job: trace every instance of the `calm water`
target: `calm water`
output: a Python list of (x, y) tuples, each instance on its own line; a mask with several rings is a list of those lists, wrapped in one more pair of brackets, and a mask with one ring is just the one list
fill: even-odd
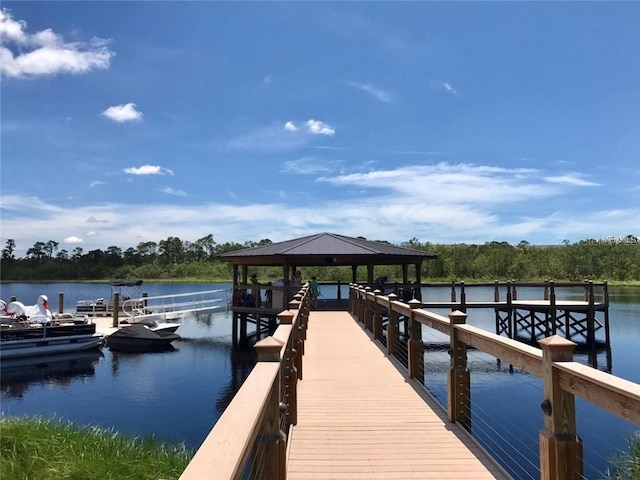
[[(67, 419), (81, 425), (96, 425), (132, 435), (152, 436), (169, 443), (183, 443), (192, 448), (198, 447), (255, 364), (252, 352), (233, 352), (231, 348), (231, 316), (226, 312), (198, 317), (186, 318), (178, 331), (183, 339), (174, 343), (174, 351), (150, 354), (116, 354), (108, 350), (66, 357), (52, 357), (15, 368), (3, 362), (0, 374), (1, 411), (5, 415), (43, 415)], [(473, 433), (494, 456), (500, 459), (515, 478), (538, 478), (538, 434), (543, 424), (543, 415), (539, 407), (542, 400), (542, 387), (539, 379), (518, 371), (510, 373), (507, 365), (498, 366), (494, 358), (470, 350), (469, 359), (472, 376)], [(598, 368), (612, 371), (615, 375), (640, 383), (640, 372), (636, 353), (640, 340), (640, 288), (612, 288), (610, 312), (612, 351), (609, 365), (604, 350), (598, 354)], [(612, 455), (625, 447), (627, 439), (638, 427), (577, 399), (578, 431), (584, 442), (585, 478), (598, 479)], [(73, 311), (76, 301), (111, 296), (108, 284), (56, 284), (0, 284), (0, 297), (6, 300), (15, 295), (25, 303), (34, 303), (38, 295), (44, 293), (49, 296), (52, 311), (57, 310), (58, 291), (65, 294), (65, 311)], [(446, 400), (446, 373), (448, 358), (446, 352), (436, 351), (426, 354), (426, 386), (443, 404)], [(140, 289), (151, 296), (231, 287), (227, 284), (191, 285), (144, 284)], [(469, 323), (490, 330), (494, 329), (494, 317), (491, 311), (469, 310)], [(492, 289), (468, 290), (467, 300), (494, 298)], [(424, 291), (425, 300), (448, 299), (448, 289)], [(438, 343), (444, 339), (426, 328), (422, 333), (426, 342)], [(563, 291), (562, 298), (581, 298), (582, 291)], [(528, 292), (523, 289), (519, 298), (539, 298), (540, 292)], [(575, 360), (587, 363), (586, 355), (577, 355)], [(332, 297), (331, 293), (323, 289), (325, 297)]]

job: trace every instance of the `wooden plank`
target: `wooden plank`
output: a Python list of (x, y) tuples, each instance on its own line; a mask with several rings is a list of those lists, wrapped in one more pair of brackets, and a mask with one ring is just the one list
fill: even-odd
[(490, 354), (503, 361), (510, 363), (519, 368), (522, 368), (529, 373), (538, 377), (542, 377), (542, 350), (525, 344), (516, 340), (494, 334), (474, 326), (466, 325), (461, 325), (456, 327), (459, 332), (459, 337), (461, 341), (468, 345)]
[(626, 420), (640, 425), (640, 385), (576, 362), (556, 362), (553, 367), (559, 371), (559, 383), (562, 389), (580, 397)]
[(290, 434), (287, 479), (406, 479), (510, 478), (466, 432), (448, 422), (444, 411), (426, 391), (418, 393), (412, 381), (407, 380), (385, 354), (347, 313), (314, 311), (310, 316), (304, 360), (305, 376), (298, 386), (298, 422)]

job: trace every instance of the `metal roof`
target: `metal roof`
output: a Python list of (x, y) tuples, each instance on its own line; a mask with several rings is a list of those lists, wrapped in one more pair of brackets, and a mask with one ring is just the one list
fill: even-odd
[(322, 233), (257, 247), (226, 253), (220, 256), (222, 260), (238, 263), (257, 265), (268, 265), (279, 264), (284, 262), (299, 265), (330, 265), (385, 264), (400, 264), (420, 262), (424, 260), (436, 258), (435, 254), (404, 247), (400, 247), (384, 243), (329, 233)]

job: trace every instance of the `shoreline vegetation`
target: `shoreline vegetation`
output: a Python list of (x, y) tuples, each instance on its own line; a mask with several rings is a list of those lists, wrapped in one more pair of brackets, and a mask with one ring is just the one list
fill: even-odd
[[(145, 280), (146, 284), (204, 284), (229, 284), (233, 282), (230, 278), (190, 278), (176, 279), (150, 278)], [(101, 284), (110, 282), (114, 279), (68, 280), (54, 280), (0, 280), (0, 284), (21, 283), (47, 284), (48, 283), (90, 283)], [(422, 279), (422, 284), (437, 284), (446, 286), (463, 281), (467, 284), (472, 285), (475, 283), (492, 283), (496, 281), (504, 282), (508, 280), (515, 281), (512, 279), (458, 279), (447, 281), (440, 279), (428, 279)], [(629, 287), (640, 286), (640, 280), (616, 281), (611, 281), (604, 279), (594, 278), (596, 279), (587, 279), (596, 282), (607, 281), (609, 286), (616, 286)], [(521, 279), (517, 282), (528, 283), (541, 283), (552, 280), (557, 283), (570, 282), (575, 282), (575, 280), (563, 279)], [(335, 283), (328, 275), (327, 277), (320, 282)], [(391, 278), (387, 283), (400, 283), (400, 280)]]
[[(424, 243), (415, 238), (397, 245), (435, 254), (437, 258), (423, 262), (421, 270), (423, 281), (449, 283), (463, 280), (468, 283), (502, 281), (561, 281), (606, 280), (613, 285), (640, 285), (640, 241), (633, 235), (582, 240), (576, 243), (565, 241), (559, 245), (533, 245), (524, 240), (516, 245), (494, 241), (478, 244), (456, 244), (448, 245)], [(0, 282), (31, 282), (102, 281), (120, 278), (141, 278), (147, 281), (174, 283), (205, 283), (228, 282), (232, 277), (232, 264), (219, 260), (222, 254), (247, 248), (269, 245), (271, 241), (267, 239), (255, 242), (217, 244), (210, 235), (194, 242), (184, 241), (173, 236), (159, 242), (145, 242), (124, 251), (117, 246), (86, 252), (79, 246), (68, 252), (55, 241), (39, 242), (27, 250), (24, 258), (16, 258), (16, 242), (8, 239), (0, 257)], [(351, 267), (346, 266), (301, 267), (305, 280), (315, 276), (321, 281), (350, 283), (352, 279)], [(249, 274), (257, 273), (262, 284), (282, 277), (282, 267), (249, 267)], [(375, 266), (375, 276), (386, 276), (390, 283), (402, 278), (402, 266)], [(366, 271), (362, 267), (358, 272), (358, 282), (366, 281)]]
[(185, 449), (184, 445), (172, 446), (156, 441), (152, 438), (125, 437), (114, 431), (91, 426), (79, 427), (71, 423), (57, 419), (46, 419), (38, 417), (27, 417), (15, 418), (3, 416), (0, 420), (0, 477), (4, 480), (73, 480), (80, 479), (111, 480), (167, 480), (178, 479), (195, 453)]

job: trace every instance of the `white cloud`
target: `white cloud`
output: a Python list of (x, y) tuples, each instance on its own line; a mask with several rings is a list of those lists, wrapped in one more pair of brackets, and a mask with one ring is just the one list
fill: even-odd
[(109, 221), (105, 219), (98, 219), (93, 216), (91, 216), (85, 221), (88, 223), (108, 223)]
[(355, 82), (348, 82), (347, 85), (365, 92), (369, 94), (378, 100), (383, 102), (390, 103), (392, 99), (391, 95), (387, 92), (381, 89), (369, 84), (363, 84)]
[(284, 130), (286, 131), (293, 132), (300, 130), (296, 127), (294, 123), (290, 121), (287, 121), (284, 126)]
[[(0, 12), (0, 39), (3, 43), (0, 47), (0, 75), (16, 78), (32, 76), (53, 75), (66, 73), (75, 74), (85, 73), (95, 69), (105, 69), (109, 67), (111, 58), (116, 54), (107, 48), (107, 40), (94, 38), (89, 42), (78, 42), (66, 43), (61, 36), (49, 29), (31, 34), (26, 32), (27, 26), (26, 22), (14, 19), (9, 10), (3, 8)], [(8, 47), (11, 43), (14, 47), (13, 51)]]
[(63, 243), (68, 244), (78, 244), (83, 243), (83, 239), (76, 236), (71, 236), (63, 239)]
[[(109, 218), (109, 222), (100, 225), (99, 236), (86, 235), (82, 244), (87, 249), (104, 249), (113, 244), (125, 249), (143, 241), (159, 241), (173, 235), (192, 242), (214, 231), (216, 242), (255, 240), (265, 238), (278, 241), (325, 231), (370, 238), (383, 238), (392, 242), (402, 242), (414, 237), (436, 243), (467, 242), (484, 242), (494, 239), (516, 243), (525, 238), (533, 243), (542, 237), (547, 244), (567, 238), (576, 240), (599, 235), (627, 235), (630, 225), (640, 225), (640, 208), (587, 211), (582, 204), (580, 213), (571, 210), (571, 204), (560, 202), (565, 189), (546, 184), (539, 176), (539, 172), (481, 166), (444, 164), (435, 166), (429, 171), (421, 171), (412, 166), (386, 171), (379, 178), (364, 173), (361, 179), (353, 177), (347, 181), (341, 176), (343, 191), (353, 188), (355, 201), (334, 198), (327, 187), (306, 205), (298, 194), (295, 201), (290, 201), (291, 191), (282, 199), (275, 191), (270, 201), (211, 203), (194, 203), (182, 205), (174, 203), (111, 203), (89, 204), (78, 202), (64, 208), (30, 197), (15, 195), (1, 195), (2, 215), (2, 232), (10, 232), (17, 245), (17, 254), (22, 255), (37, 241), (43, 241), (41, 232), (86, 231), (86, 218)], [(404, 189), (400, 186), (413, 174), (427, 176)], [(533, 187), (518, 192), (530, 182)], [(537, 208), (546, 198), (547, 202), (542, 208)], [(500, 193), (513, 182), (511, 189)], [(425, 194), (419, 190), (433, 190)], [(79, 237), (67, 237), (73, 241)]]
[(90, 188), (93, 188), (102, 185), (106, 184), (106, 182), (102, 181), (92, 181), (89, 185)]
[(291, 173), (313, 175), (330, 173), (333, 169), (331, 167), (331, 163), (322, 161), (319, 159), (312, 157), (304, 157), (299, 159), (286, 161), (282, 165), (282, 170), (287, 173)]
[(454, 95), (459, 96), (460, 96), (458, 92), (449, 82), (446, 81), (442, 83), (443, 88), (448, 92)]
[(327, 124), (323, 122), (318, 120), (311, 119), (306, 122), (306, 125), (309, 133), (329, 136), (334, 136), (336, 131)]
[(141, 121), (143, 116), (142, 112), (136, 110), (136, 103), (126, 103), (128, 104), (123, 104), (109, 107), (100, 114), (110, 119), (119, 123), (134, 121)]
[(599, 184), (585, 180), (579, 178), (579, 175), (568, 175), (552, 176), (548, 176), (543, 179), (550, 183), (567, 184), (577, 186), (599, 186)]
[(92, 237), (95, 236), (100, 236), (99, 233), (98, 233), (94, 231), (90, 231), (88, 232), (87, 232), (86, 236)]
[(158, 190), (160, 191), (167, 194), (177, 196), (181, 196), (186, 197), (187, 193), (184, 191), (180, 190), (176, 190), (170, 187), (165, 187), (161, 189)]
[(131, 175), (161, 175), (168, 174), (173, 176), (174, 174), (172, 170), (159, 166), (155, 166), (147, 164), (139, 167), (133, 167), (125, 168), (124, 172)]
[(399, 195), (415, 203), (484, 205), (509, 204), (521, 201), (547, 197), (557, 194), (557, 190), (550, 186), (536, 181), (538, 170), (519, 168), (515, 169), (467, 164), (452, 164), (442, 162), (432, 165), (409, 165), (393, 169), (354, 173), (330, 177), (325, 177), (320, 180), (337, 185), (364, 189), (373, 189), (391, 195)]

